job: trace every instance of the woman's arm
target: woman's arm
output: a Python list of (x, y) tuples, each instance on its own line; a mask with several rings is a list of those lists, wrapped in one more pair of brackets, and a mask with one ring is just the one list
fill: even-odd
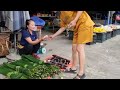
[(76, 21), (77, 22), (83, 11), (77, 11), (76, 17), (75, 17), (74, 21)]
[(55, 37), (59, 35), (64, 31), (65, 31), (65, 27), (62, 27), (52, 36)]
[(76, 24), (76, 23), (81, 15), (83, 11), (77, 11), (76, 17), (68, 24), (68, 28), (74, 27)]
[(42, 41), (47, 40), (48, 39), (48, 35), (46, 35), (41, 38), (39, 38), (34, 41), (32, 41), (30, 37), (28, 37), (26, 38), (27, 42), (33, 45), (35, 45), (41, 42)]
[(27, 42), (33, 45), (35, 45), (44, 40), (43, 38), (39, 39), (37, 39), (34, 41), (32, 41), (30, 37), (27, 37), (26, 40)]
[[(72, 23), (68, 24), (68, 28), (76, 25), (76, 23), (82, 13), (82, 11), (77, 11), (77, 14), (74, 20), (70, 22)], [(56, 33), (50, 36), (50, 38), (53, 38), (59, 35), (64, 31), (65, 31), (66, 28), (65, 27), (61, 27)]]

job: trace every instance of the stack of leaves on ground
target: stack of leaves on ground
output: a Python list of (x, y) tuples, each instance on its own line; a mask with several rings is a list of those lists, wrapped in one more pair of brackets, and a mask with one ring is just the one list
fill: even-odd
[(36, 59), (30, 55), (24, 55), (23, 54), (22, 59), (9, 63), (2, 63), (4, 64), (0, 66), (0, 73), (6, 76), (11, 79), (44, 79), (48, 77), (52, 77), (55, 76), (55, 75), (60, 73), (60, 68), (54, 65), (51, 65), (47, 63), (45, 63), (41, 60)]

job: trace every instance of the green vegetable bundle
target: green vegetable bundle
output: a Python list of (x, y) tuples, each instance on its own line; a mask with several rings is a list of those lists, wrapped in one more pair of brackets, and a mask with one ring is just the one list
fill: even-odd
[(56, 74), (59, 74), (60, 72), (60, 68), (56, 66), (45, 63), (43, 61), (36, 59), (30, 55), (23, 55), (21, 60), (18, 60), (14, 62), (8, 63), (3, 63), (2, 67), (1, 65), (0, 68), (0, 73), (8, 77), (8, 78), (15, 79), (43, 79), (49, 77), (49, 76), (52, 77)]

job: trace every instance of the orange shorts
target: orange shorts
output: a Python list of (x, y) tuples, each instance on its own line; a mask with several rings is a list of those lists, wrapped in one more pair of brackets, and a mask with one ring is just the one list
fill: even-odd
[(84, 27), (79, 27), (78, 30), (74, 30), (73, 43), (74, 44), (85, 44), (89, 42), (92, 42), (93, 40), (93, 26), (88, 27), (86, 26), (87, 27), (82, 28)]

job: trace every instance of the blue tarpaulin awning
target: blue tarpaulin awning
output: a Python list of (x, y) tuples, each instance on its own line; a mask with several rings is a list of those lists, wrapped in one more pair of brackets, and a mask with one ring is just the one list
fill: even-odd
[(35, 22), (36, 27), (37, 26), (44, 26), (45, 25), (45, 21), (42, 19), (36, 16), (34, 16), (30, 18)]

